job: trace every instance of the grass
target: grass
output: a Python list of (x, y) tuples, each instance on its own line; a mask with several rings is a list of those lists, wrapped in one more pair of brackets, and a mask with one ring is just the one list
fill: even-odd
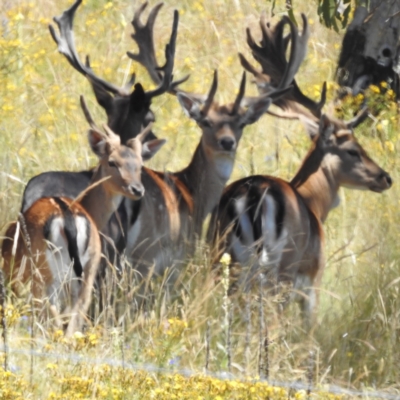
[[(15, 372), (0, 372), (0, 398), (101, 398), (134, 398), (130, 390), (136, 389), (136, 398), (192, 398), (194, 392), (201, 398), (258, 398), (306, 398), (305, 393), (252, 384), (245, 379), (258, 377), (259, 323), (258, 292), (251, 295), (248, 317), (244, 300), (233, 305), (230, 343), (228, 347), (228, 308), (223, 285), (213, 285), (206, 250), (199, 244), (198, 254), (188, 265), (181, 279), (177, 298), (167, 299), (159, 282), (153, 282), (155, 298), (145, 317), (133, 320), (127, 311), (126, 297), (122, 296), (118, 316), (111, 307), (96, 319), (87, 332), (67, 342), (57, 333), (36, 322), (34, 332), (35, 349), (68, 355), (72, 350), (88, 357), (123, 359), (127, 362), (148, 363), (170, 370), (172, 375), (132, 371), (69, 361), (35, 358), (33, 384), (29, 382), (30, 360), (25, 356), (11, 352), (9, 362)], [(399, 117), (389, 92), (381, 96), (379, 88), (371, 88), (370, 103), (376, 117), (362, 125), (356, 133), (372, 157), (391, 174), (396, 185), (383, 195), (345, 190), (341, 191), (342, 205), (331, 212), (325, 227), (327, 265), (320, 291), (318, 326), (308, 335), (302, 329), (297, 308), (294, 304), (279, 318), (276, 311), (278, 298), (263, 298), (263, 309), (268, 335), (269, 379), (308, 382), (310, 373), (310, 351), (314, 353), (311, 377), (315, 385), (339, 384), (347, 388), (375, 388), (399, 393), (400, 348), (399, 343), (400, 316), (398, 227), (400, 221), (398, 183)], [(94, 165), (85, 136), (87, 125), (79, 108), (79, 94), (84, 94), (98, 124), (105, 120), (86, 81), (58, 54), (47, 29), (52, 16), (60, 14), (72, 1), (21, 1), (1, 3), (0, 73), (0, 228), (3, 233), (6, 225), (17, 216), (24, 186), (30, 177), (47, 170), (79, 170)], [(179, 1), (173, 5), (180, 11), (175, 77), (192, 74), (183, 89), (200, 93), (208, 92), (213, 69), (218, 68), (220, 81), (217, 97), (221, 103), (232, 101), (238, 89), (242, 71), (237, 56), (238, 50), (251, 58), (246, 47), (244, 28), (250, 26), (258, 36), (258, 16), (263, 9), (269, 10), (271, 4), (260, 0), (212, 1)], [(86, 1), (76, 15), (75, 32), (78, 51), (81, 55), (90, 54), (94, 71), (121, 86), (131, 70), (137, 69), (137, 79), (147, 88), (153, 86), (144, 71), (130, 62), (125, 51), (134, 49), (129, 21), (137, 4), (118, 0), (111, 3), (103, 1)], [(301, 125), (264, 116), (255, 126), (246, 128), (240, 145), (232, 180), (254, 173), (265, 173), (286, 178), (293, 176), (308, 148), (309, 142)], [(157, 119), (154, 130), (161, 137), (168, 138), (168, 144), (149, 165), (154, 168), (176, 170), (187, 165), (199, 138), (198, 127), (185, 117), (175, 97), (166, 95), (155, 100), (152, 107)], [(295, 10), (306, 12), (311, 28), (308, 55), (298, 75), (299, 86), (315, 99), (322, 82), (327, 79), (332, 99), (334, 74), (341, 36), (319, 25), (314, 3), (299, 1)], [(15, 349), (30, 349), (29, 310), (25, 300), (8, 299), (9, 345)], [(211, 372), (228, 370), (228, 353), (232, 356), (231, 371), (244, 380), (231, 383), (209, 377), (185, 378), (173, 371), (187, 368), (202, 373), (207, 361)], [(160, 57), (172, 23), (172, 5), (164, 5), (156, 25), (156, 41)], [(348, 99), (335, 112), (349, 118), (357, 99)], [(284, 1), (276, 1), (275, 13), (284, 13)], [(248, 84), (247, 95), (257, 94), (253, 86)], [(129, 290), (122, 281), (121, 292)]]

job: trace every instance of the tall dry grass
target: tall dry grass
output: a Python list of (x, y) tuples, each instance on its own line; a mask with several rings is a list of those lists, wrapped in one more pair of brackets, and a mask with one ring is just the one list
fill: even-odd
[[(273, 379), (307, 381), (311, 350), (314, 355), (313, 381), (318, 384), (335, 383), (351, 387), (372, 387), (399, 390), (400, 349), (399, 342), (400, 325), (398, 224), (400, 217), (397, 185), (399, 174), (397, 156), (399, 119), (394, 108), (387, 100), (387, 106), (376, 118), (360, 127), (356, 133), (373, 158), (392, 174), (395, 185), (385, 195), (341, 189), (342, 206), (332, 211), (326, 224), (326, 269), (320, 291), (318, 324), (309, 335), (303, 331), (295, 303), (281, 316), (277, 315), (276, 298), (265, 298), (263, 310), (268, 333), (269, 376)], [(31, 176), (47, 170), (80, 170), (94, 164), (85, 135), (87, 126), (78, 104), (79, 95), (84, 94), (97, 121), (105, 121), (105, 116), (96, 103), (87, 81), (75, 71), (57, 51), (47, 29), (52, 16), (60, 14), (72, 1), (4, 1), (0, 6), (1, 28), (0, 49), (0, 229), (4, 232), (6, 225), (18, 215), (23, 188)], [(208, 325), (210, 339), (209, 370), (218, 371), (228, 369), (226, 311), (223, 285), (213, 285), (206, 249), (199, 245), (197, 256), (187, 264), (175, 297), (167, 298), (160, 282), (152, 282), (155, 296), (144, 317), (135, 320), (128, 314), (126, 291), (133, 289), (120, 282), (118, 316), (112, 307), (98, 317), (83, 339), (75, 338), (72, 344), (54, 337), (55, 333), (38, 325), (35, 329), (36, 346), (64, 354), (74, 349), (89, 356), (122, 357), (128, 361), (152, 363), (162, 366), (202, 370), (206, 362), (206, 334)], [(228, 103), (235, 97), (242, 71), (236, 54), (240, 51), (249, 56), (244, 29), (249, 25), (258, 36), (258, 18), (262, 10), (269, 11), (272, 3), (259, 0), (211, 0), (193, 1), (178, 0), (163, 7), (156, 25), (156, 41), (160, 58), (170, 31), (173, 7), (181, 11), (175, 67), (176, 78), (190, 72), (191, 78), (183, 88), (204, 94), (209, 88), (213, 69), (218, 68), (220, 80), (217, 100)], [(146, 72), (129, 60), (125, 51), (134, 49), (129, 22), (139, 2), (113, 1), (94, 1), (84, 1), (76, 17), (75, 31), (78, 50), (81, 55), (90, 54), (94, 70), (114, 83), (123, 85), (132, 70), (137, 70), (137, 79), (147, 88), (152, 86)], [(251, 174), (262, 173), (288, 178), (294, 175), (310, 144), (301, 125), (264, 116), (256, 125), (247, 128), (241, 141), (232, 180)], [(152, 107), (157, 119), (154, 129), (158, 136), (168, 138), (168, 144), (149, 165), (157, 169), (177, 170), (188, 163), (199, 138), (199, 129), (183, 114), (175, 97), (166, 95), (155, 100)], [(316, 98), (321, 82), (333, 80), (341, 36), (322, 27), (316, 16), (315, 4), (303, 0), (296, 3), (296, 10), (306, 12), (312, 28), (308, 54), (298, 75), (299, 84), (311, 96)], [(244, 302), (234, 304), (231, 331), (232, 372), (255, 377), (258, 370), (259, 332), (258, 291), (250, 299), (250, 318), (246, 318)], [(15, 300), (8, 317), (13, 326), (8, 334), (13, 347), (26, 347), (28, 326), (26, 301)], [(27, 360), (14, 354), (9, 361), (17, 368), (27, 372)], [(51, 390), (43, 378), (36, 376), (37, 392), (47, 396)], [(41, 371), (49, 376), (56, 372), (41, 361), (36, 361)], [(285, 10), (284, 1), (276, 1), (277, 16)], [(255, 87), (248, 85), (247, 94), (256, 94)], [(105, 321), (112, 322), (115, 328), (104, 327)], [(73, 366), (62, 366), (71, 373)]]

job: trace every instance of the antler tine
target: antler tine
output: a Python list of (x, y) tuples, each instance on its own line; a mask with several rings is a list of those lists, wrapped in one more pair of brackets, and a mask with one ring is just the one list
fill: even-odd
[[(96, 132), (101, 132), (101, 131), (97, 126), (92, 117), (87, 106), (85, 99), (83, 95), (81, 95), (80, 98), (80, 104), (86, 119), (92, 129), (98, 131)], [(110, 140), (116, 140), (120, 141), (120, 137), (113, 132), (106, 124), (102, 124), (105, 131), (105, 136)]]
[(175, 81), (171, 82), (170, 87), (170, 92), (173, 94), (177, 94), (178, 90), (177, 89), (178, 86), (189, 79), (190, 75), (190, 73), (182, 78)]
[(139, 140), (142, 143), (144, 143), (147, 136), (151, 131), (153, 124), (151, 121), (138, 135), (137, 135), (135, 139)]
[(369, 111), (367, 107), (364, 107), (355, 117), (350, 120), (345, 122), (347, 127), (351, 129), (355, 128), (356, 127), (364, 121), (369, 115)]
[(134, 73), (133, 72), (129, 80), (125, 85), (125, 88), (127, 91), (131, 91), (130, 90), (135, 83), (136, 79), (136, 74)]
[(214, 97), (217, 90), (218, 84), (218, 72), (216, 69), (214, 72), (212, 85), (209, 92), (207, 97), (204, 103), (204, 105), (201, 111), (201, 112), (204, 116), (207, 115), (213, 102)]
[[(134, 13), (132, 23), (141, 28), (145, 26), (144, 25), (141, 21), (140, 19), (143, 12), (147, 7), (148, 6), (148, 2), (146, 0)], [(163, 4), (161, 3), (160, 3), (153, 9), (161, 8)]]
[(232, 108), (231, 113), (233, 115), (237, 114), (238, 111), (244, 96), (246, 84), (246, 74), (247, 73), (243, 72), (242, 78), (238, 95), (237, 96), (234, 104)]
[(262, 73), (257, 70), (245, 57), (242, 53), (238, 53), (242, 67), (251, 73), (256, 77), (262, 78)]
[(103, 129), (104, 129), (109, 142), (116, 142), (120, 143), (120, 136), (119, 136), (115, 133), (112, 130), (107, 124), (103, 124)]
[(99, 130), (92, 117), (87, 106), (85, 99), (83, 95), (81, 95), (80, 98), (80, 104), (84, 114), (85, 118), (89, 124), (92, 129)]
[(58, 47), (58, 51), (65, 56), (68, 61), (72, 66), (72, 67), (85, 76), (92, 82), (96, 83), (103, 87), (106, 90), (116, 94), (122, 95), (126, 94), (125, 90), (110, 83), (102, 79), (95, 75), (90, 66), (85, 66), (80, 60), (77, 54), (75, 44), (73, 30), (73, 20), (77, 9), (83, 1), (81, 0), (77, 0), (70, 8), (66, 10), (59, 16), (52, 18), (57, 25), (60, 32), (60, 37), (56, 32), (53, 26), (49, 24), (49, 29), (52, 37)]

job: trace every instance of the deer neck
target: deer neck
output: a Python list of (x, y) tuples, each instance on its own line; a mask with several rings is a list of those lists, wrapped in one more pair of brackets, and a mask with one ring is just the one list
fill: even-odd
[(123, 197), (121, 194), (110, 191), (107, 187), (107, 181), (98, 183), (101, 179), (107, 178), (103, 174), (100, 168), (96, 168), (93, 175), (90, 185), (94, 185), (93, 186), (82, 199), (80, 203), (93, 219), (98, 229), (101, 230), (105, 227), (113, 212), (115, 212), (122, 201)]
[(189, 165), (183, 170), (176, 174), (184, 183), (192, 195), (194, 200), (193, 219), (194, 217), (194, 230), (196, 234), (201, 235), (202, 224), (207, 216), (218, 203), (224, 188), (231, 175), (234, 163), (235, 154), (222, 154), (216, 157), (210, 152), (208, 152), (204, 145), (200, 142)]
[(335, 161), (330, 158), (334, 155), (324, 154), (319, 149), (313, 149), (306, 158), (301, 167), (291, 182), (303, 199), (310, 210), (324, 223), (330, 210), (339, 204), (339, 199), (338, 195), (339, 185), (335, 176), (334, 166)]

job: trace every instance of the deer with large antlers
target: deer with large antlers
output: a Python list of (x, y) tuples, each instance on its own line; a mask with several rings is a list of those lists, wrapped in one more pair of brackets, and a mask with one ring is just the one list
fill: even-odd
[[(292, 284), (294, 296), (300, 303), (306, 321), (311, 321), (317, 298), (315, 288), (319, 285), (324, 268), (323, 247), (323, 224), (330, 210), (338, 204), (338, 191), (341, 186), (350, 188), (374, 191), (379, 193), (390, 188), (392, 184), (391, 177), (370, 158), (354, 136), (352, 129), (366, 117), (366, 112), (361, 113), (356, 119), (347, 123), (320, 114), (325, 97), (325, 84), (322, 95), (322, 101), (316, 103), (302, 94), (296, 83), (292, 81), (294, 90), (276, 103), (285, 111), (284, 116), (306, 119), (312, 139), (312, 145), (295, 177), (289, 183), (279, 178), (263, 175), (250, 176), (232, 183), (225, 189), (218, 206), (212, 217), (210, 228), (213, 232), (213, 243), (217, 262), (224, 252), (231, 256), (230, 266), (232, 275), (231, 294), (239, 287), (247, 291), (257, 277), (269, 288), (284, 283)], [(303, 15), (304, 27), (301, 37), (291, 21), (285, 16), (273, 30), (261, 18), (262, 40), (260, 46), (256, 45), (248, 29), (248, 42), (256, 59), (264, 69), (260, 72), (241, 55), (242, 64), (253, 73), (262, 92), (277, 86), (286, 62), (285, 53), (291, 39), (291, 54), (296, 54), (292, 72), (292, 79), (305, 55), (308, 35), (307, 22)], [(291, 29), (289, 37), (283, 37), (283, 29), (287, 23)]]
[(137, 204), (129, 201), (124, 201), (129, 217), (127, 231), (126, 254), (134, 269), (142, 278), (149, 276), (150, 271), (157, 275), (163, 275), (167, 268), (173, 269), (173, 277), (180, 271), (179, 264), (194, 253), (195, 237), (200, 237), (203, 223), (206, 217), (218, 203), (221, 193), (232, 172), (237, 149), (244, 127), (257, 121), (263, 115), (273, 99), (285, 93), (287, 89), (277, 91), (268, 96), (261, 96), (250, 101), (244, 98), (245, 86), (245, 74), (243, 77), (237, 97), (232, 105), (219, 105), (213, 102), (218, 83), (217, 72), (215, 72), (213, 82), (207, 97), (197, 95), (193, 96), (178, 91), (177, 96), (186, 114), (197, 122), (201, 130), (201, 139), (188, 166), (181, 171), (174, 173), (159, 172), (144, 168), (142, 179), (148, 195)]
[[(122, 145), (139, 134), (147, 125), (155, 120), (154, 115), (150, 108), (152, 99), (171, 90), (188, 77), (172, 83), (172, 79), (179, 15), (175, 10), (170, 40), (165, 49), (166, 62), (163, 68), (157, 65), (155, 55), (152, 61), (156, 69), (150, 74), (156, 74), (158, 86), (153, 90), (145, 91), (140, 83), (135, 83), (135, 73), (124, 87), (119, 87), (97, 76), (90, 66), (88, 56), (85, 63), (81, 61), (76, 49), (73, 31), (73, 22), (76, 11), (83, 0), (78, 0), (60, 16), (53, 18), (60, 31), (59, 35), (51, 24), (49, 27), (51, 35), (58, 46), (58, 51), (63, 54), (72, 67), (88, 79), (92, 87), (98, 103), (105, 111), (107, 115), (107, 124), (113, 132), (120, 136)], [(21, 210), (23, 212), (29, 208), (37, 199), (47, 196), (60, 196), (75, 197), (87, 187), (92, 176), (92, 170), (76, 172), (60, 171), (46, 172), (33, 177), (28, 183), (24, 191)], [(155, 21), (163, 3), (158, 4), (151, 10), (146, 24), (141, 23), (140, 17), (148, 4), (144, 3), (135, 13), (132, 23), (136, 33), (131, 36), (136, 39), (143, 41), (154, 50), (153, 30)], [(151, 140), (157, 138), (151, 131), (146, 140)], [(133, 91), (130, 89), (134, 85)]]
[[(197, 123), (201, 130), (201, 139), (188, 166), (181, 171), (173, 173), (159, 172), (144, 168), (143, 173), (143, 183), (148, 194), (139, 204), (125, 201), (126, 209), (125, 213), (129, 216), (126, 228), (126, 254), (134, 269), (143, 277), (148, 277), (151, 271), (157, 275), (161, 275), (169, 268), (179, 273), (180, 267), (174, 268), (194, 253), (195, 237), (200, 237), (203, 223), (206, 217), (218, 203), (222, 191), (232, 172), (237, 149), (244, 127), (257, 121), (268, 108), (270, 104), (289, 90), (284, 84), (267, 96), (248, 98), (244, 97), (246, 80), (243, 74), (239, 92), (234, 102), (227, 105), (218, 105), (214, 100), (218, 84), (217, 70), (215, 71), (211, 87), (207, 96), (185, 92), (174, 87), (171, 92), (176, 94), (185, 113)], [(128, 53), (134, 60), (140, 62), (149, 72), (156, 84), (158, 80), (153, 50), (133, 36), (139, 47), (139, 53), (134, 55)]]
[(101, 249), (99, 231), (105, 227), (112, 214), (118, 207), (124, 197), (137, 201), (143, 197), (145, 190), (141, 181), (142, 161), (152, 157), (166, 141), (154, 139), (143, 144), (150, 131), (151, 125), (135, 138), (121, 145), (121, 139), (105, 124), (105, 133), (96, 127), (81, 96), (81, 104), (87, 119), (91, 126), (88, 137), (92, 151), (98, 156), (99, 162), (94, 170), (90, 185), (79, 199), (73, 200), (67, 197), (48, 197), (39, 199), (21, 215), (20, 221), (12, 223), (8, 228), (2, 246), (2, 254), (4, 261), (3, 269), (15, 292), (19, 292), (20, 285), (32, 279), (32, 295), (38, 300), (48, 297), (56, 323), (60, 324), (60, 310), (66, 313), (70, 306), (71, 316), (66, 333), (70, 335), (82, 327), (83, 319), (89, 307), (93, 283), (100, 263)]

